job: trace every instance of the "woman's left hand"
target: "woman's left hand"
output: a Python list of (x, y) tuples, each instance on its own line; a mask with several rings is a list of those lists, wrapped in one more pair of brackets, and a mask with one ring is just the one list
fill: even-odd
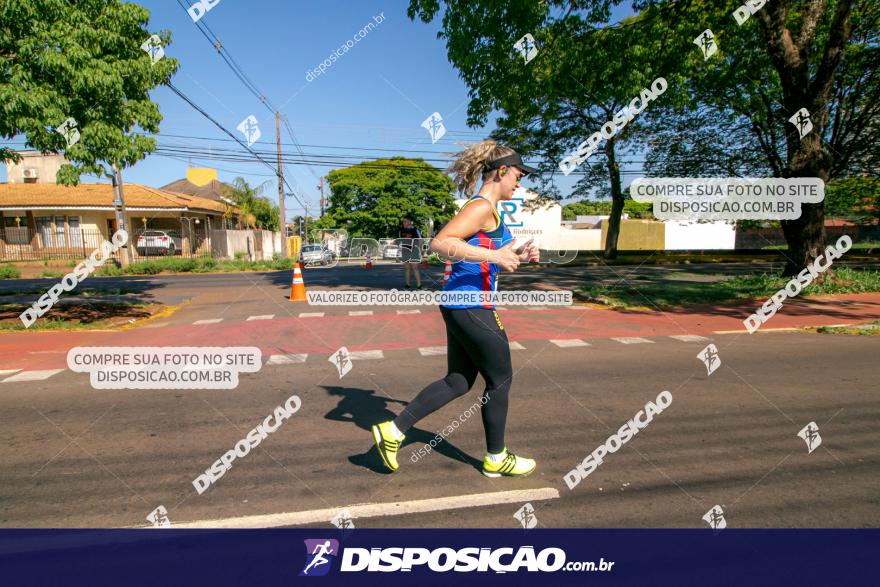
[(539, 248), (532, 242), (533, 238), (531, 238), (519, 248), (516, 251), (521, 261), (526, 262), (535, 262), (539, 261)]

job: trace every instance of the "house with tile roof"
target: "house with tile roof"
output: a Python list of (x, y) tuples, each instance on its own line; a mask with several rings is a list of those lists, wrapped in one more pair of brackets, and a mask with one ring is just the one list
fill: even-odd
[[(107, 183), (81, 184), (74, 187), (37, 183), (17, 184), (0, 184), (0, 260), (55, 258), (77, 258), (99, 246), (118, 229), (112, 184)], [(181, 240), (181, 254), (193, 254), (211, 250), (208, 238), (212, 229), (227, 228), (237, 211), (225, 203), (133, 184), (125, 184), (126, 224), (137, 234), (145, 230), (161, 230)]]

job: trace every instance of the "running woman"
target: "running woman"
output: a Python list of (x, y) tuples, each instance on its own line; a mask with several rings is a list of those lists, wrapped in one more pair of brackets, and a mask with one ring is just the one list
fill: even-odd
[[(487, 450), (482, 466), (482, 474), (491, 477), (528, 475), (536, 469), (536, 461), (508, 452), (504, 440), (512, 373), (509, 342), (493, 303), (464, 303), (440, 306), (447, 333), (448, 370), (446, 376), (425, 387), (394, 420), (373, 425), (372, 432), (378, 451), (386, 467), (392, 471), (398, 470), (397, 453), (407, 431), (418, 421), (469, 391), (479, 372), (487, 384), (481, 400)], [(457, 292), (491, 292), (497, 290), (496, 276), (500, 269), (514, 272), (522, 261), (538, 261), (538, 248), (529, 241), (516, 250), (512, 248), (513, 237), (496, 210), (497, 202), (511, 198), (522, 177), (537, 170), (524, 164), (520, 155), (508, 147), (486, 140), (459, 152), (449, 170), (460, 193), (471, 194), (481, 176), (483, 184), (476, 196), (470, 197), (457, 214), (431, 241), (431, 250), (453, 261), (452, 273), (443, 290)]]

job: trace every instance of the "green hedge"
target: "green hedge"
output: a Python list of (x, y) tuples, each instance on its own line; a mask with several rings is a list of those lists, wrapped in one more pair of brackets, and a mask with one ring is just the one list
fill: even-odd
[(170, 273), (197, 273), (286, 270), (292, 269), (294, 259), (284, 259), (276, 257), (271, 260), (249, 261), (244, 259), (226, 260), (217, 260), (210, 257), (180, 258), (165, 258), (135, 263), (126, 267), (122, 268), (112, 264), (105, 264), (94, 274), (102, 276), (139, 275), (153, 275), (165, 272)]
[(7, 263), (0, 266), (0, 279), (16, 279), (20, 277), (20, 272), (17, 267), (16, 267), (11, 264)]

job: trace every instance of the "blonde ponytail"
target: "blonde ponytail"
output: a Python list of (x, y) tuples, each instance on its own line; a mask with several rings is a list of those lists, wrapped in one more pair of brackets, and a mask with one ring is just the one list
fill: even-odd
[(469, 146), (455, 155), (452, 164), (445, 170), (452, 175), (456, 188), (463, 194), (472, 194), (476, 186), (477, 180), (482, 174), (484, 180), (489, 173), (484, 171), (486, 162), (510, 155), (515, 154), (514, 150), (506, 146), (497, 144), (494, 140), (488, 139), (479, 143)]

